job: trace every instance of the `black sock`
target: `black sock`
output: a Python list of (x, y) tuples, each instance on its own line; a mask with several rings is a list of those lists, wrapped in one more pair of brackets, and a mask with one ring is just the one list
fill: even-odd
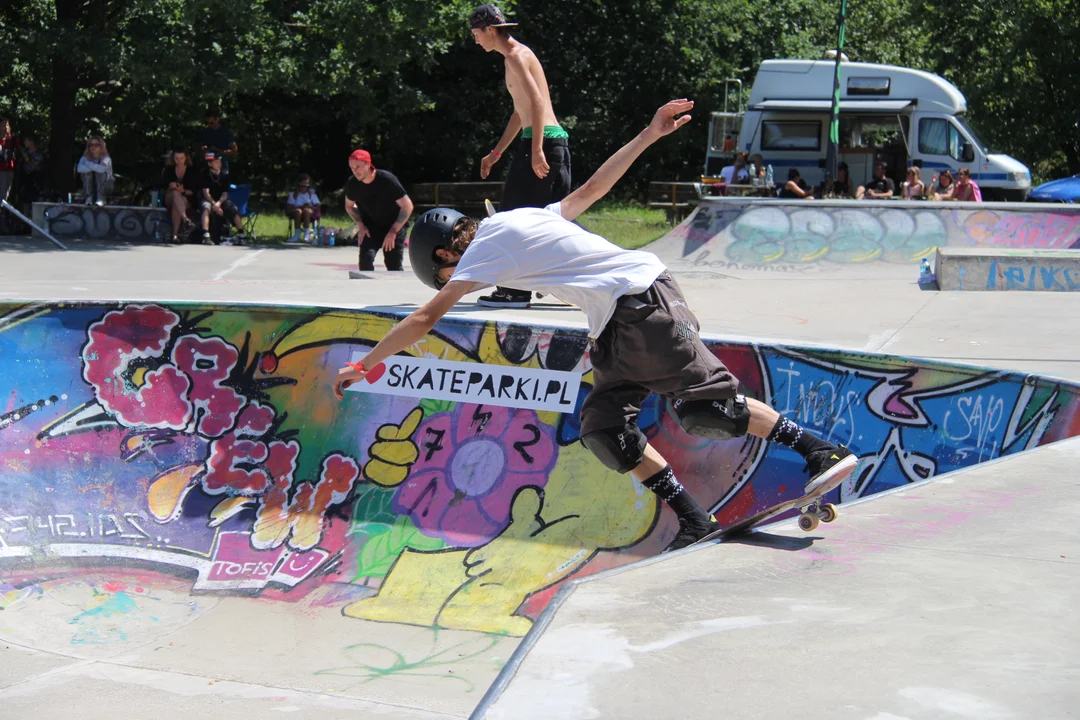
[(674, 510), (679, 517), (698, 521), (707, 521), (711, 519), (710, 515), (704, 509), (676, 479), (670, 465), (666, 465), (663, 469), (641, 483), (657, 495)]
[(830, 449), (835, 446), (819, 438), (797, 424), (782, 416), (778, 420), (767, 439), (770, 442), (775, 442), (795, 450), (804, 458), (810, 453), (824, 449)]

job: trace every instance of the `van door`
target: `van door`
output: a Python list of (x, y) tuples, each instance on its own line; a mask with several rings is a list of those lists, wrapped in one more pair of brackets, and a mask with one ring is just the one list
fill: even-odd
[(959, 167), (974, 161), (963, 161), (963, 151), (966, 138), (948, 116), (931, 116), (923, 115), (919, 117), (917, 150), (918, 158), (922, 160), (923, 174), (923, 181), (929, 188), (933, 176), (948, 170), (955, 176)]

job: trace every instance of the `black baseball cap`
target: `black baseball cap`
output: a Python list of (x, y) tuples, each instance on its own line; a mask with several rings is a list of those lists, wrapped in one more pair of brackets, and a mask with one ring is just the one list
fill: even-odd
[(489, 3), (478, 6), (469, 17), (469, 30), (482, 29), (489, 27), (510, 27), (519, 25), (515, 22), (508, 22), (503, 13), (499, 8)]
[(222, 159), (222, 155), (218, 152), (211, 149), (207, 149), (204, 155), (204, 159), (208, 162), (216, 160)]

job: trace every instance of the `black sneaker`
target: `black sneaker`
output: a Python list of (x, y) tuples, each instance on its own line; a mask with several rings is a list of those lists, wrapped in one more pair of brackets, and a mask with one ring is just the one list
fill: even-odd
[(517, 309), (530, 308), (531, 293), (498, 288), (490, 295), (480, 297), (477, 302), (478, 305), (489, 307), (495, 307)]
[(807, 468), (811, 478), (804, 487), (804, 491), (807, 495), (826, 484), (831, 484), (830, 489), (841, 483), (854, 469), (858, 463), (858, 458), (842, 445), (810, 453), (806, 458)]
[(680, 529), (673, 541), (667, 546), (663, 552), (669, 552), (687, 547), (703, 539), (710, 534), (720, 530), (721, 527), (710, 514), (706, 519), (688, 518), (679, 518)]

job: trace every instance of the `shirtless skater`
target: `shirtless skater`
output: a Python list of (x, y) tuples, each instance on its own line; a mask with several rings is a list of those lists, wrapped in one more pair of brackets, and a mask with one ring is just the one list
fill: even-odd
[[(481, 160), (481, 178), (486, 180), (492, 168), (509, 148), (520, 130), (522, 141), (513, 158), (500, 203), (500, 210), (504, 211), (524, 207), (542, 207), (565, 198), (571, 187), (571, 164), (567, 132), (560, 126), (553, 110), (546, 78), (540, 62), (529, 48), (511, 37), (507, 28), (518, 25), (508, 21), (495, 5), (485, 4), (476, 8), (470, 17), (469, 23), (475, 42), (488, 52), (496, 51), (505, 57), (505, 83), (513, 101), (514, 111), (502, 136), (492, 151)], [(531, 291), (497, 287), (493, 294), (479, 298), (478, 304), (491, 307), (516, 308), (529, 308)]]
[(667, 503), (678, 516), (680, 530), (666, 550), (686, 547), (720, 528), (713, 517), (680, 485), (666, 461), (647, 441), (636, 422), (643, 403), (652, 391), (671, 399), (674, 417), (688, 433), (722, 441), (750, 434), (789, 447), (804, 456), (810, 476), (806, 492), (849, 475), (858, 459), (846, 449), (822, 440), (763, 403), (739, 394), (739, 382), (698, 338), (699, 325), (666, 267), (652, 253), (622, 249), (570, 222), (606, 194), (646, 147), (690, 121), (691, 100), (675, 100), (660, 108), (646, 129), (606, 161), (584, 185), (561, 201), (540, 209), (524, 208), (498, 214), (479, 222), (442, 207), (427, 212), (419, 218), (411, 233), (409, 251), (413, 272), (439, 294), (393, 327), (360, 364), (340, 369), (333, 390), (340, 400), (346, 387), (364, 378), (367, 370), (420, 341), (465, 294), (496, 284), (550, 293), (581, 308), (588, 318), (594, 386), (581, 408), (581, 441), (609, 469), (630, 474)]

